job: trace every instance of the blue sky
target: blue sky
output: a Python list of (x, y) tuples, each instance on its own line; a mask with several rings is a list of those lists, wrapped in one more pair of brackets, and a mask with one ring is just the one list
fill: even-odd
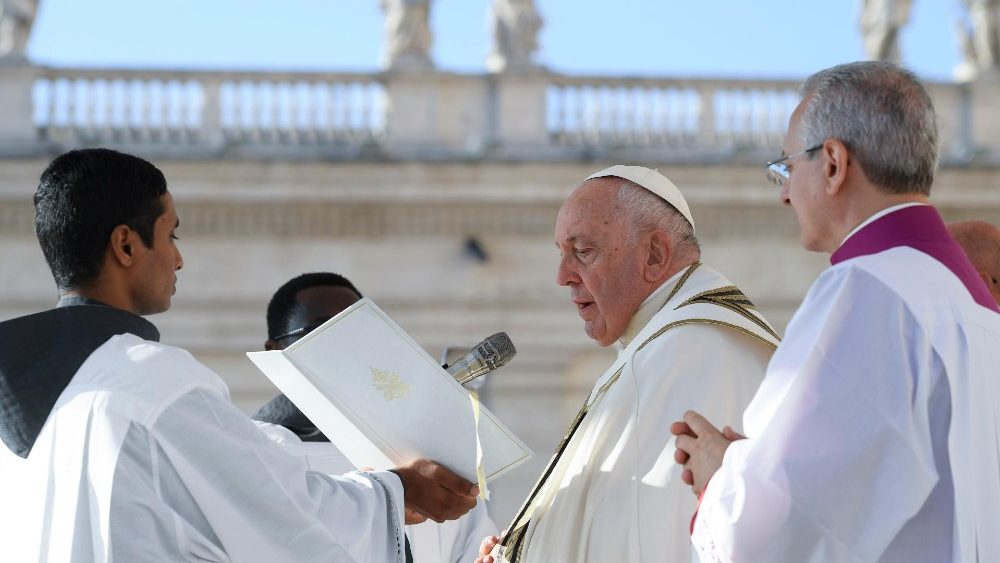
[[(376, 0), (42, 0), (28, 53), (37, 62), (59, 66), (167, 68), (221, 68), (355, 71), (377, 69), (380, 48), (382, 15)], [(797, 78), (833, 64), (863, 58), (857, 23), (860, 0), (536, 0), (546, 24), (541, 34), (540, 61), (555, 71), (578, 74)], [(953, 27), (962, 14), (961, 0), (914, 0), (910, 24), (902, 36), (903, 61), (925, 78), (947, 80), (960, 57)], [(433, 0), (432, 25), (435, 35), (433, 56), (441, 69), (481, 73), (489, 44), (486, 15), (490, 0)]]

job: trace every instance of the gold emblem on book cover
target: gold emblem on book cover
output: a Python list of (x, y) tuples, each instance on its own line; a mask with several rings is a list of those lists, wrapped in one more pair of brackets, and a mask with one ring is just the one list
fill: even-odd
[(404, 398), (410, 393), (411, 385), (401, 380), (398, 374), (392, 372), (380, 370), (371, 366), (372, 381), (375, 388), (382, 393), (386, 401), (390, 401)]

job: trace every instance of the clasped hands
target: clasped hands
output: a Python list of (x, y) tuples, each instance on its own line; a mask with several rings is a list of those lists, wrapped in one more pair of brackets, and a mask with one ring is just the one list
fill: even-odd
[(671, 433), (676, 436), (674, 460), (683, 467), (682, 478), (684, 483), (692, 487), (693, 492), (698, 496), (702, 494), (709, 481), (722, 464), (724, 454), (732, 442), (746, 438), (726, 425), (721, 432), (706, 419), (696, 412), (688, 410), (684, 415), (682, 420), (673, 423), (670, 428)]
[[(672, 424), (669, 431), (676, 436), (675, 461), (684, 467), (682, 478), (683, 482), (691, 487), (695, 494), (700, 496), (708, 482), (721, 465), (726, 450), (733, 441), (746, 438), (726, 425), (721, 432), (706, 419), (694, 411), (687, 411), (681, 420)], [(494, 559), (490, 554), (500, 539), (495, 536), (489, 536), (483, 540), (476, 563), (494, 563)]]

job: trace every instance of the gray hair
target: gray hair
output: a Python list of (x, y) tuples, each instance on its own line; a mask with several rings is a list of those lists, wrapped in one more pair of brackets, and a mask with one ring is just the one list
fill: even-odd
[(639, 185), (622, 178), (622, 184), (618, 191), (618, 208), (621, 220), (628, 226), (626, 234), (626, 244), (633, 246), (640, 236), (655, 230), (662, 230), (668, 233), (676, 248), (680, 250), (691, 250), (700, 253), (700, 247), (692, 226), (678, 210), (664, 199)]
[(806, 148), (821, 144), (828, 139), (835, 139), (844, 143), (860, 164), (868, 180), (888, 193), (914, 193), (929, 194), (938, 161), (938, 134), (934, 109), (929, 94), (913, 73), (892, 63), (880, 61), (864, 61), (835, 66), (810, 76), (801, 87), (800, 94), (807, 105), (800, 123), (801, 136)]

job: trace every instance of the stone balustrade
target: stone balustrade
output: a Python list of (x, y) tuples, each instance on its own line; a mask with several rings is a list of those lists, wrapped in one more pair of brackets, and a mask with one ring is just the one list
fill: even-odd
[(198, 147), (210, 151), (238, 145), (275, 145), (279, 146), (361, 144), (374, 142), (384, 134), (384, 90), (375, 75), (357, 74), (309, 74), (136, 71), (47, 70), (33, 84), (33, 119), (41, 139), (61, 144), (134, 144), (167, 147)]
[[(637, 161), (710, 163), (723, 161), (754, 162), (778, 152), (790, 113), (798, 102), (798, 82), (785, 80), (711, 79), (570, 76), (540, 71), (520, 74), (466, 75), (434, 72), (326, 73), (54, 69), (0, 67), (5, 89), (26, 88), (31, 119), (0, 119), (0, 152), (51, 154), (73, 146), (110, 145), (158, 157), (215, 157), (228, 154), (300, 159), (354, 159), (568, 161), (609, 159)], [(1000, 86), (993, 84), (932, 83), (942, 134), (943, 161), (1000, 163), (1000, 143), (984, 125), (997, 117)]]
[(773, 148), (780, 146), (789, 117), (798, 102), (797, 83), (782, 81), (749, 81), (741, 82), (706, 80), (594, 78), (559, 76), (553, 78), (548, 91), (547, 118), (554, 142), (569, 145), (592, 144), (597, 145), (726, 148)]

